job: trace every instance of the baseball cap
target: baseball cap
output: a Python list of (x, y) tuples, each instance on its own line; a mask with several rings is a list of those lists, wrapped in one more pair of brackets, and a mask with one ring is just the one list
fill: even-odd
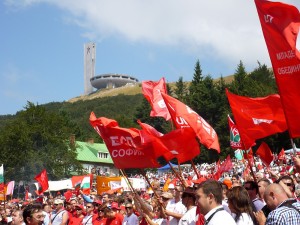
[(112, 202), (110, 207), (112, 208), (110, 209), (118, 209), (119, 210), (120, 209), (117, 202)]
[(55, 199), (54, 202), (54, 204), (64, 204), (64, 201), (60, 199)]

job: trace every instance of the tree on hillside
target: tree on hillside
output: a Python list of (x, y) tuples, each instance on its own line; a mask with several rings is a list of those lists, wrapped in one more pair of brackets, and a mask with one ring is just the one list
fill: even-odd
[(252, 90), (253, 94), (252, 96), (255, 97), (261, 97), (277, 93), (277, 88), (275, 80), (274, 75), (271, 69), (270, 69), (264, 64), (260, 64), (262, 63), (258, 62), (258, 67), (253, 70), (249, 75), (248, 79), (252, 80), (254, 82), (253, 83), (252, 87), (255, 88), (255, 91)]
[(200, 62), (198, 59), (195, 65), (194, 72), (194, 73), (191, 86), (195, 85), (195, 86), (200, 83), (201, 83), (201, 82), (203, 79), (202, 71), (201, 67)]
[(184, 102), (187, 92), (186, 88), (186, 84), (183, 82), (183, 78), (181, 75), (176, 83), (175, 89), (174, 90), (174, 94), (176, 95), (175, 97), (182, 102)]
[(200, 108), (199, 104), (199, 100), (201, 95), (202, 88), (203, 78), (201, 67), (199, 60), (198, 59), (195, 65), (193, 78), (189, 87), (189, 90), (188, 95), (186, 101), (189, 107), (191, 107), (194, 111), (199, 112), (198, 108), (199, 109)]
[(234, 79), (232, 83), (231, 84), (231, 91), (236, 94), (240, 95), (244, 95), (245, 93), (245, 89), (246, 89), (248, 84), (247, 83), (247, 73), (245, 69), (245, 67), (242, 61), (240, 61), (234, 74)]
[(0, 136), (0, 141), (2, 157), (2, 162), (5, 166), (5, 175), (7, 179), (18, 181), (22, 180), (29, 181), (43, 169), (46, 169), (48, 173), (49, 179), (59, 179), (69, 177), (71, 172), (81, 170), (82, 168), (76, 157), (77, 155), (75, 146), (69, 146), (69, 135), (78, 133), (79, 131), (75, 124), (71, 123), (66, 114), (48, 113), (42, 106), (37, 106), (30, 102), (27, 103), (24, 111), (19, 112), (14, 120), (4, 128), (5, 132), (2, 132)]

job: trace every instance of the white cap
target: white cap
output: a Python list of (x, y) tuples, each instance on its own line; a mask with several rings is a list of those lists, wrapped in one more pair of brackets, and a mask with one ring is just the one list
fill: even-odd
[(172, 183), (168, 185), (168, 189), (174, 189), (175, 188), (174, 183), (173, 185)]

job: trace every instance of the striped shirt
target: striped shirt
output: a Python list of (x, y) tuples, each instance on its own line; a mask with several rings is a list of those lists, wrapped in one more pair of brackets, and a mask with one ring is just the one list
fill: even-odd
[(294, 199), (288, 199), (280, 204), (276, 209), (270, 212), (267, 218), (266, 225), (299, 225), (300, 223), (300, 202), (298, 201), (292, 204), (296, 209), (288, 207), (289, 206), (283, 206), (283, 205), (285, 202), (293, 200)]

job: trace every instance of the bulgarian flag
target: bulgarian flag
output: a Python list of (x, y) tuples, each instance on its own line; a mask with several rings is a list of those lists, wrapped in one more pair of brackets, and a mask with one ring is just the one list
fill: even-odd
[(90, 192), (91, 184), (90, 186), (91, 178), (90, 176), (85, 176), (82, 180), (80, 187), (81, 190), (82, 188), (83, 193), (86, 194), (90, 194)]
[(80, 189), (82, 189), (85, 195), (86, 194), (90, 194), (90, 190), (92, 178), (91, 180), (92, 173), (91, 175), (75, 176), (74, 176), (71, 178), (73, 187), (74, 187), (77, 192)]
[(294, 166), (291, 166), (288, 170), (288, 172), (290, 175), (294, 174)]

